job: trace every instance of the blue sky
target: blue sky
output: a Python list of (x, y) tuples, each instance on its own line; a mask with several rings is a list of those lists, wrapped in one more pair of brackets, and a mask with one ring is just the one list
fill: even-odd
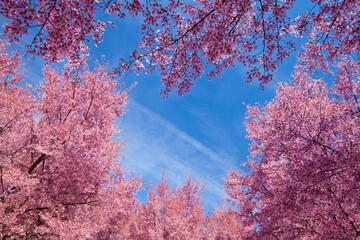
[[(266, 91), (261, 91), (257, 83), (249, 84), (244, 84), (246, 68), (240, 66), (223, 72), (220, 79), (216, 78), (209, 82), (206, 78), (199, 79), (192, 88), (192, 92), (181, 97), (172, 94), (168, 99), (163, 99), (158, 90), (162, 87), (159, 72), (155, 72), (152, 76), (141, 74), (137, 76), (132, 73), (126, 74), (122, 79), (128, 87), (136, 81), (136, 87), (131, 90), (127, 113), (123, 116), (121, 136), (126, 140), (124, 164), (135, 174), (143, 176), (144, 184), (144, 190), (139, 193), (139, 198), (143, 200), (146, 198), (146, 190), (151, 182), (157, 184), (161, 178), (161, 169), (166, 170), (169, 181), (172, 186), (178, 185), (190, 175), (207, 179), (202, 199), (206, 208), (210, 210), (215, 206), (221, 204), (222, 199), (225, 195), (223, 179), (228, 171), (232, 169), (242, 170), (241, 163), (247, 160), (249, 142), (246, 138), (245, 119), (246, 105), (258, 103), (264, 104), (275, 96), (276, 81), (266, 84)], [(98, 58), (104, 53), (107, 60), (116, 65), (117, 59), (128, 55), (139, 39), (139, 22), (129, 20), (118, 24), (118, 28), (105, 33), (103, 45), (99, 49), (92, 48), (90, 54), (91, 58)], [(275, 77), (280, 81), (287, 81), (290, 77), (295, 61), (294, 53), (280, 68)]]
[[(197, 80), (190, 94), (179, 97), (173, 93), (167, 100), (158, 95), (161, 87), (160, 75), (157, 71), (151, 76), (143, 74), (137, 76), (132, 73), (125, 75), (123, 79), (127, 87), (137, 81), (136, 87), (131, 90), (127, 111), (122, 121), (122, 130), (120, 134), (126, 141), (124, 164), (135, 174), (144, 176), (144, 190), (138, 194), (143, 201), (146, 197), (146, 190), (150, 182), (157, 184), (161, 177), (161, 169), (166, 170), (170, 185), (175, 186), (185, 180), (190, 174), (196, 177), (202, 177), (207, 180), (202, 200), (207, 209), (211, 209), (216, 205), (220, 205), (225, 194), (223, 190), (223, 179), (231, 168), (241, 170), (240, 164), (247, 159), (249, 141), (245, 138), (246, 132), (244, 125), (246, 108), (247, 104), (263, 103), (267, 100), (271, 100), (275, 95), (275, 81), (266, 86), (266, 91), (261, 91), (256, 83), (250, 85), (245, 83), (245, 69), (240, 67), (223, 72), (220, 80), (216, 78), (209, 82), (206, 78)], [(126, 56), (134, 46), (139, 37), (138, 24), (135, 20), (119, 24), (117, 29), (106, 32), (104, 36), (104, 41), (101, 48), (91, 50), (90, 56), (98, 59), (103, 53), (114, 66), (118, 58)], [(287, 80), (290, 75), (292, 68), (284, 65), (277, 75), (281, 81)]]
[[(265, 85), (265, 91), (261, 91), (257, 83), (245, 84), (245, 69), (240, 66), (223, 72), (220, 79), (215, 78), (211, 82), (204, 78), (198, 80), (190, 93), (180, 97), (173, 94), (167, 100), (158, 95), (161, 87), (160, 75), (157, 71), (151, 76), (143, 74), (137, 76), (132, 73), (126, 74), (122, 80), (127, 88), (137, 81), (137, 86), (130, 91), (130, 97), (127, 111), (121, 122), (122, 132), (117, 136), (127, 141), (124, 151), (124, 164), (134, 175), (142, 175), (144, 184), (143, 189), (138, 196), (144, 202), (146, 198), (146, 190), (151, 182), (156, 185), (161, 178), (161, 169), (166, 170), (169, 182), (173, 187), (180, 184), (189, 176), (202, 177), (207, 180), (202, 200), (206, 208), (210, 210), (216, 205), (220, 205), (225, 194), (223, 190), (223, 179), (228, 171), (232, 169), (242, 170), (241, 163), (247, 160), (249, 142), (246, 138), (245, 119), (246, 105), (258, 103), (263, 104), (275, 97), (276, 81), (289, 81), (296, 60), (293, 53), (280, 67), (275, 76), (277, 80)], [(118, 23), (116, 16), (111, 19), (117, 26), (116, 30), (109, 29), (105, 32), (102, 46), (98, 48), (90, 47), (90, 62), (100, 59), (103, 54), (112, 66), (116, 66), (119, 57), (126, 58), (140, 38), (139, 20), (128, 18)], [(29, 65), (31, 69), (25, 77), (29, 83), (38, 83), (42, 78), (42, 62), (40, 58), (33, 59), (30, 55)]]
[[(240, 163), (246, 160), (248, 154), (247, 150), (248, 146), (244, 124), (246, 108), (245, 104), (252, 104), (256, 102), (263, 102), (267, 99), (271, 99), (274, 95), (273, 86), (265, 92), (261, 92), (256, 84), (246, 85), (242, 83), (237, 71), (230, 71), (222, 79), (210, 82), (204, 80), (199, 82), (194, 88), (192, 93), (182, 97), (173, 96), (169, 99), (163, 100), (157, 93), (155, 88), (151, 93), (140, 81), (136, 88), (132, 90), (132, 95), (129, 102), (128, 111), (122, 122), (122, 134), (127, 139), (126, 152), (124, 162), (126, 166), (133, 166), (134, 173), (143, 175), (146, 181), (159, 182), (161, 175), (160, 169), (165, 169), (171, 184), (175, 185), (182, 181), (190, 174), (208, 179), (204, 192), (203, 199), (205, 205), (210, 208), (215, 204), (219, 205), (224, 194), (222, 180), (230, 169), (240, 169)], [(160, 80), (153, 76), (150, 81), (155, 85)]]

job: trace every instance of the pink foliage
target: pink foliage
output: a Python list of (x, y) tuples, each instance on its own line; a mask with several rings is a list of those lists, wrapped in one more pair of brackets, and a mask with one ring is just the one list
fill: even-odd
[[(51, 0), (45, 1), (31, 1), (27, 0), (15, 1), (6, 1), (0, 2), (0, 12), (3, 17), (7, 18), (12, 21), (4, 26), (4, 34), (12, 41), (19, 41), (22, 36), (28, 34), (30, 30), (35, 32), (31, 43), (26, 46), (28, 51), (36, 55), (43, 55), (47, 61), (58, 61), (63, 58), (69, 56), (71, 59), (76, 58), (81, 50), (83, 42), (88, 42), (91, 35), (96, 44), (100, 44), (101, 40), (101, 35), (107, 25), (111, 25), (111, 23), (96, 20), (94, 12), (97, 9), (102, 9), (103, 4), (88, 0), (80, 1), (55, 1)], [(118, 8), (117, 3), (113, 3), (104, 10), (111, 11)]]
[[(31, 34), (32, 41), (26, 45), (27, 52), (44, 57), (47, 62), (57, 62), (64, 58), (69, 60), (61, 74), (48, 66), (43, 69), (45, 78), (38, 88), (18, 86), (22, 80), (20, 53), (7, 51), (7, 43), (0, 43), (0, 237), (15, 239), (356, 239), (360, 237), (360, 140), (360, 64), (359, 60), (360, 34), (360, 5), (358, 0), (311, 0), (313, 8), (295, 18), (288, 17), (296, 1), (259, 0), (169, 1), (124, 2), (108, 0), (89, 1), (61, 0), (22, 0), (16, 1), (0, 0), (0, 14), (10, 21), (4, 25), (4, 34), (12, 42), (19, 42), (24, 35)], [(189, 92), (195, 80), (206, 74), (211, 79), (239, 63), (248, 68), (247, 81), (258, 80), (261, 87), (272, 79), (277, 68), (292, 52), (297, 51), (297, 62), (293, 82), (279, 84), (276, 98), (264, 106), (249, 106), (247, 126), (251, 157), (248, 163), (249, 173), (229, 172), (225, 186), (230, 199), (212, 215), (205, 213), (200, 199), (204, 187), (189, 178), (182, 186), (171, 189), (164, 175), (159, 185), (150, 189), (147, 204), (140, 204), (134, 194), (140, 189), (140, 178), (129, 175), (117, 161), (124, 143), (113, 140), (118, 130), (113, 122), (123, 114), (127, 99), (127, 91), (118, 89), (116, 75), (103, 66), (97, 65), (92, 73), (86, 66), (87, 43), (92, 39), (97, 46), (102, 42), (101, 36), (107, 26), (114, 26), (111, 22), (97, 21), (99, 12), (120, 17), (140, 15), (143, 19), (141, 26), (142, 40), (127, 61), (122, 59), (115, 73), (130, 71), (151, 73), (158, 67), (161, 71), (164, 88), (161, 93), (166, 97), (175, 89), (179, 95)], [(325, 84), (318, 75), (330, 78), (331, 85)], [(297, 46), (298, 38), (306, 38), (303, 45)]]
[(239, 210), (239, 219), (247, 226), (253, 226), (253, 232), (247, 236), (252, 239), (356, 239), (360, 234), (360, 205), (358, 200), (360, 196), (360, 170), (359, 166), (360, 152), (359, 138), (360, 128), (360, 104), (358, 100), (360, 93), (359, 63), (346, 59), (337, 67), (341, 68), (333, 86), (329, 87), (320, 80), (312, 79), (305, 73), (299, 73), (294, 76), (295, 80), (292, 84), (279, 84), (276, 98), (264, 107), (256, 106), (248, 108), (249, 119), (247, 123), (248, 137), (252, 141), (250, 149), (253, 159), (249, 161), (250, 174), (241, 174), (235, 171), (229, 173), (226, 182), (226, 190)]
[[(98, 66), (94, 72), (87, 71), (76, 74), (66, 70), (60, 75), (49, 67), (44, 68), (45, 81), (41, 85), (39, 90), (34, 90), (35, 96), (11, 82), (19, 82), (20, 76), (17, 68), (20, 63), (16, 55), (2, 52), (0, 56), (3, 63), (0, 73), (1, 92), (0, 97), (0, 139), (1, 164), (0, 169), (1, 199), (0, 203), (1, 219), (1, 237), (41, 239), (40, 238), (82, 239), (94, 235), (110, 223), (112, 219), (129, 217), (137, 201), (133, 195), (140, 186), (139, 179), (128, 176), (116, 160), (123, 144), (112, 140), (116, 131), (113, 122), (123, 114), (127, 98), (127, 91), (117, 91), (116, 79), (109, 75), (104, 67)], [(2, 43), (2, 50), (6, 49)]]
[[(320, 70), (328, 72), (345, 56), (359, 57), (360, 35), (359, 25), (360, 8), (357, 0), (312, 0), (313, 7), (296, 18), (291, 17), (289, 12), (293, 9), (295, 0), (283, 1), (271, 0), (207, 1), (199, 0), (192, 2), (173, 0), (168, 1), (124, 2), (108, 0), (92, 1), (54, 0), (38, 1), (15, 1), (1, 0), (0, 5), (0, 14), (11, 21), (3, 27), (5, 34), (11, 41), (19, 41), (24, 34), (32, 33), (32, 42), (27, 45), (27, 50), (34, 54), (44, 56), (47, 61), (57, 61), (67, 56), (76, 61), (84, 47), (83, 43), (93, 39), (97, 46), (101, 43), (101, 36), (107, 26), (113, 26), (113, 23), (97, 20), (99, 14), (117, 14), (121, 20), (127, 15), (133, 16), (138, 15), (142, 16), (142, 40), (139, 44), (140, 49), (134, 50), (129, 59), (121, 62), (116, 72), (132, 70), (150, 73), (158, 67), (161, 71), (164, 88), (161, 92), (165, 98), (175, 88), (179, 95), (189, 92), (193, 83), (205, 73), (210, 79), (221, 74), (223, 70), (241, 64), (249, 69), (247, 73), (247, 83), (257, 79), (261, 87), (273, 79), (273, 74), (290, 53), (298, 49), (299, 64), (308, 71)], [(297, 37), (306, 37), (304, 45), (296, 46)]]
[(139, 214), (137, 222), (134, 225), (134, 232), (133, 239), (208, 239), (209, 233), (206, 226), (207, 218), (200, 200), (203, 189), (200, 185), (199, 181), (195, 183), (190, 177), (180, 186), (174, 189), (171, 189), (167, 182), (167, 181), (163, 172), (163, 177), (159, 185), (150, 189), (148, 195), (147, 204), (142, 206), (139, 210), (138, 214)]
[(214, 212), (212, 216), (208, 218), (207, 229), (211, 233), (208, 239), (224, 240), (237, 239), (242, 239), (248, 232), (252, 230), (252, 227), (247, 226), (242, 223), (241, 219), (237, 213), (234, 207), (230, 205), (227, 205), (225, 201), (222, 206), (214, 209)]

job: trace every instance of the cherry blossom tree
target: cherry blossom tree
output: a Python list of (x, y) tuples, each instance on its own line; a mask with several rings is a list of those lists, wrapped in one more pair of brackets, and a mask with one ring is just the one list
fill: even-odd
[(249, 233), (249, 231), (252, 231), (252, 227), (247, 226), (243, 224), (239, 215), (236, 210), (233, 206), (228, 204), (225, 200), (221, 206), (214, 209), (213, 214), (208, 218), (207, 227), (208, 231), (210, 234), (208, 239), (224, 240), (235, 239), (241, 239)]
[[(143, 70), (150, 73), (157, 67), (161, 70), (163, 86), (162, 94), (166, 97), (175, 88), (180, 96), (189, 91), (195, 80), (206, 74), (210, 79), (221, 74), (222, 70), (235, 66), (238, 62), (248, 68), (246, 81), (258, 80), (261, 87), (273, 79), (273, 74), (281, 63), (295, 50), (299, 51), (298, 56), (299, 64), (307, 71), (321, 70), (327, 73), (345, 56), (351, 55), (356, 61), (359, 57), (359, 30), (360, 8), (357, 0), (311, 0), (312, 8), (299, 13), (298, 17), (293, 17), (294, 0), (285, 1), (273, 0), (242, 0), (238, 1), (222, 0), (206, 1), (198, 0), (193, 2), (176, 0), (164, 1), (127, 1), (123, 2), (109, 0), (89, 1), (57, 0), (35, 1), (26, 0), (16, 1), (1, 0), (0, 5), (0, 14), (11, 21), (4, 26), (4, 33), (12, 41), (19, 41), (22, 36), (30, 33), (33, 40), (26, 45), (27, 51), (37, 55), (44, 56), (47, 61), (56, 61), (67, 56), (76, 61), (83, 47), (82, 43), (87, 42), (92, 38), (96, 45), (100, 44), (102, 34), (107, 26), (114, 26), (111, 22), (99, 20), (99, 13), (112, 15), (116, 14), (121, 19), (127, 16), (141, 16), (143, 20), (141, 26), (142, 40), (127, 60), (122, 61), (116, 71), (123, 72), (131, 69), (137, 71)], [(296, 45), (298, 36), (306, 39), (304, 45)]]
[[(9, 20), (4, 26), (4, 33), (10, 42), (21, 42), (24, 35), (31, 34), (31, 41), (25, 44), (26, 51), (45, 58), (48, 63), (68, 59), (65, 69), (60, 73), (47, 65), (44, 69), (45, 78), (38, 88), (18, 86), (22, 79), (20, 54), (6, 52), (6, 44), (0, 42), (0, 231), (2, 238), (37, 239), (247, 239), (360, 239), (360, 171), (359, 167), (360, 151), (359, 139), (360, 89), (359, 81), (360, 5), (357, 0), (311, 0), (312, 8), (296, 17), (290, 14), (296, 1), (263, 0), (165, 1), (140, 1), (86, 0), (24, 0), (18, 1), (0, 0), (0, 15)], [(139, 178), (130, 176), (118, 162), (123, 144), (114, 140), (114, 134), (118, 131), (113, 122), (123, 114), (127, 99), (127, 90), (118, 91), (116, 74), (131, 70), (152, 73), (157, 67), (161, 70), (163, 86), (162, 93), (166, 98), (175, 88), (179, 95), (189, 92), (195, 80), (206, 74), (211, 79), (220, 75), (223, 70), (241, 64), (248, 68), (247, 81), (258, 80), (261, 87), (272, 79), (277, 67), (293, 52), (297, 52), (294, 80), (289, 84), (279, 84), (276, 98), (265, 106), (249, 106), (247, 128), (251, 142), (248, 173), (230, 172), (226, 179), (226, 190), (230, 198), (230, 204), (215, 210), (212, 217), (205, 213), (200, 201), (202, 190), (200, 183), (189, 179), (181, 186), (171, 190), (164, 176), (160, 184), (149, 191), (147, 204), (140, 204), (133, 194), (141, 187)], [(88, 44), (91, 39), (99, 46), (104, 28), (114, 26), (110, 21), (97, 20), (106, 14), (116, 15), (121, 19), (127, 16), (140, 16), (142, 39), (129, 58), (123, 59), (111, 74), (104, 66), (97, 65), (91, 73), (85, 63)], [(296, 38), (303, 38), (305, 43), (299, 46)], [(328, 79), (328, 86), (319, 76)]]
[(117, 79), (107, 72), (106, 68), (98, 65), (93, 73), (87, 70), (79, 71), (69, 66), (60, 74), (48, 66), (44, 68), (45, 79), (38, 89), (25, 90), (15, 84), (21, 82), (21, 73), (18, 69), (21, 63), (17, 54), (5, 53), (6, 47), (1, 41), (0, 98), (0, 136), (1, 140), (0, 147), (1, 164), (0, 169), (1, 198), (0, 205), (0, 232), (3, 239), (11, 238), (24, 239), (84, 239), (109, 230), (114, 218), (125, 227), (125, 219), (129, 217), (137, 203), (134, 194), (140, 186), (139, 179), (129, 175), (117, 161), (123, 143), (113, 140), (116, 131), (114, 121), (124, 113), (124, 107), (127, 101), (127, 91), (117, 91)]
[(208, 217), (204, 210), (204, 209), (200, 200), (204, 185), (200, 185), (200, 181), (195, 181), (189, 178), (180, 186), (173, 189), (169, 186), (165, 177), (165, 173), (163, 172), (162, 181), (155, 187), (152, 186), (148, 192), (147, 203), (141, 206), (138, 212), (138, 216), (133, 225), (133, 230), (134, 234), (131, 239), (209, 239), (210, 233), (207, 225)]
[(230, 172), (226, 179), (226, 191), (233, 200), (238, 212), (238, 217), (245, 226), (253, 226), (253, 231), (247, 235), (247, 239), (358, 239), (360, 235), (360, 207), (359, 203), (360, 191), (360, 171), (359, 167), (360, 151), (359, 139), (360, 125), (360, 106), (359, 102), (360, 92), (360, 64), (349, 57), (337, 66), (340, 70), (334, 79), (333, 86), (327, 86), (322, 80), (310, 78), (307, 73), (300, 73), (294, 76), (294, 81), (290, 84), (279, 84), (276, 98), (264, 107), (258, 106), (249, 107), (247, 127), (251, 143), (250, 152), (252, 157), (247, 164), (250, 169), (249, 173)]

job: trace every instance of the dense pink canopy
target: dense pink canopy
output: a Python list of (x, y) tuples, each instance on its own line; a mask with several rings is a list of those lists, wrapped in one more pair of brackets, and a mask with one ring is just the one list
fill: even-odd
[[(116, 15), (121, 19), (127, 15), (132, 16), (139, 15), (142, 19), (142, 40), (130, 56), (121, 61), (116, 72), (123, 72), (132, 69), (137, 72), (143, 70), (150, 73), (157, 67), (161, 70), (163, 86), (162, 94), (166, 97), (175, 88), (180, 96), (189, 91), (195, 80), (206, 74), (210, 79), (221, 74), (223, 70), (234, 66), (239, 63), (247, 67), (247, 83), (257, 79), (262, 87), (273, 78), (273, 74), (291, 52), (298, 51), (298, 62), (309, 71), (320, 69), (327, 72), (346, 56), (359, 57), (360, 35), (359, 23), (360, 15), (360, 8), (357, 0), (311, 0), (313, 7), (302, 12), (296, 17), (292, 17), (295, 0), (284, 1), (272, 0), (244, 0), (234, 1), (230, 0), (198, 1), (191, 2), (176, 0), (139, 2), (138, 0), (121, 2), (109, 0), (91, 1), (85, 0), (37, 1), (27, 0), (15, 1), (1, 0), (0, 5), (0, 14), (11, 21), (4, 26), (4, 33), (12, 41), (19, 41), (24, 34), (31, 34), (33, 40), (26, 45), (28, 51), (36, 55), (44, 56), (47, 61), (57, 61), (67, 56), (76, 61), (79, 57), (79, 53), (84, 50), (84, 44), (92, 39), (98, 46), (102, 40), (101, 36), (107, 26), (114, 26), (110, 21), (99, 20), (98, 13)], [(304, 44), (298, 45), (298, 37), (306, 39)]]
[[(289, 15), (296, 1), (264, 0), (165, 1), (125, 2), (106, 0), (91, 1), (85, 0), (22, 0), (16, 1), (0, 0), (0, 15), (9, 20), (4, 26), (4, 34), (10, 42), (22, 42), (24, 35), (30, 34), (31, 42), (25, 43), (26, 52), (43, 57), (47, 63), (67, 59), (67, 63), (60, 73), (46, 64), (44, 68), (44, 80), (36, 87), (22, 85), (21, 54), (7, 51), (8, 44), (0, 41), (0, 235), (2, 239), (258, 239), (360, 239), (360, 138), (360, 63), (359, 59), (360, 35), (360, 5), (358, 0), (310, 0), (314, 7), (294, 18)], [(258, 80), (261, 87), (272, 79), (277, 67), (295, 50), (298, 59), (291, 82), (278, 84), (276, 98), (263, 106), (248, 106), (247, 128), (250, 141), (250, 159), (245, 165), (249, 168), (248, 172), (230, 171), (224, 182), (229, 198), (211, 214), (205, 212), (200, 199), (203, 188), (199, 182), (189, 179), (180, 187), (170, 188), (164, 175), (161, 182), (149, 190), (147, 204), (140, 203), (134, 196), (141, 186), (140, 177), (131, 176), (118, 162), (124, 142), (117, 142), (115, 136), (118, 130), (114, 122), (123, 115), (128, 91), (120, 88), (116, 74), (131, 70), (152, 73), (157, 67), (161, 70), (163, 86), (162, 93), (166, 98), (174, 88), (179, 95), (189, 92), (194, 81), (206, 74), (210, 79), (221, 74), (223, 70), (241, 64), (248, 68), (246, 81)], [(113, 23), (97, 20), (102, 10), (101, 16), (116, 15), (121, 19), (129, 15), (142, 17), (142, 40), (132, 54), (109, 72), (108, 67), (97, 64), (94, 71), (89, 71), (86, 65), (87, 44), (91, 39), (99, 46), (103, 31)]]
[(244, 174), (234, 171), (228, 174), (226, 181), (226, 190), (239, 210), (238, 220), (247, 225), (256, 226), (249, 236), (254, 239), (357, 239), (360, 235), (360, 170), (359, 166), (360, 154), (360, 143), (359, 139), (360, 127), (360, 105), (358, 101), (360, 94), (359, 63), (348, 61), (342, 63), (340, 73), (336, 78), (334, 86), (329, 87), (321, 80), (312, 79), (305, 73), (297, 74), (294, 81), (290, 84), (279, 84), (276, 98), (265, 106), (254, 106), (248, 108), (248, 120), (247, 124), (248, 136), (252, 143), (250, 149), (252, 160), (247, 164), (251, 169), (249, 174)]

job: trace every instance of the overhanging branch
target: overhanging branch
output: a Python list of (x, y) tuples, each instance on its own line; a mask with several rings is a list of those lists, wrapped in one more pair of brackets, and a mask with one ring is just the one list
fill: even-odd
[(33, 173), (32, 172), (36, 167), (38, 165), (49, 155), (43, 154), (31, 165), (31, 166), (28, 171), (29, 174)]

